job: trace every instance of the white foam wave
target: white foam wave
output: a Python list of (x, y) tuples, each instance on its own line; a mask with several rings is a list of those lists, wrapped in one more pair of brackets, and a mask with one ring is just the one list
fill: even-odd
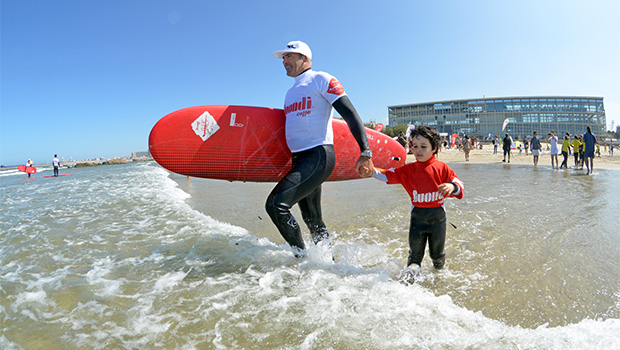
[(9, 176), (21, 175), (25, 175), (27, 174), (16, 169), (8, 169), (6, 170), (1, 170), (0, 173), (0, 177)]
[(0, 291), (8, 295), (7, 303), (0, 306), (4, 324), (0, 345), (4, 348), (27, 348), (29, 343), (21, 331), (29, 326), (52, 331), (37, 334), (38, 339), (66, 348), (155, 348), (178, 349), (206, 348), (289, 349), (345, 348), (366, 349), (440, 348), (519, 349), (619, 348), (620, 343), (620, 320), (587, 320), (561, 327), (542, 326), (535, 329), (511, 326), (457, 305), (448, 295), (436, 295), (423, 285), (427, 282), (460, 280), (465, 294), (471, 290), (463, 280), (474, 281), (488, 278), (481, 274), (462, 275), (449, 270), (439, 273), (423, 270), (421, 284), (406, 285), (398, 281), (402, 262), (394, 258), (393, 252), (363, 233), (355, 239), (335, 241), (331, 244), (310, 245), (305, 259), (296, 259), (288, 246), (252, 236), (245, 229), (217, 221), (192, 209), (185, 201), (189, 195), (178, 188), (165, 171), (156, 165), (130, 165), (121, 173), (112, 169), (89, 177), (72, 179), (60, 202), (49, 201), (22, 207), (30, 215), (15, 215), (19, 220), (1, 235)]

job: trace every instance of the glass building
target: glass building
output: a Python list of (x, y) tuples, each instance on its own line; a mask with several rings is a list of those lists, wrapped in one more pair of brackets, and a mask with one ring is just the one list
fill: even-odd
[[(534, 131), (538, 131), (539, 135), (546, 135), (550, 130), (554, 130), (560, 137), (567, 132), (573, 134), (583, 134), (586, 130), (586, 126), (590, 126), (593, 133), (603, 135), (606, 131), (606, 119), (602, 97), (550, 96), (539, 96), (537, 97), (512, 97), (441, 101), (393, 106), (388, 106), (389, 120), (390, 127), (400, 124), (413, 125), (425, 125), (436, 128), (440, 132), (462, 134), (486, 137), (490, 135), (502, 135), (507, 132), (514, 137), (530, 136)], [(506, 129), (502, 132), (503, 122), (508, 119)]]

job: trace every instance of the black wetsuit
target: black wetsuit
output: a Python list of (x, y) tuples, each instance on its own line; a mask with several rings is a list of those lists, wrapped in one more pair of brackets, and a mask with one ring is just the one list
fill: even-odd
[(434, 267), (438, 269), (443, 268), (445, 260), (445, 252), (444, 248), (446, 236), (446, 213), (443, 207), (428, 208), (414, 207), (411, 213), (411, 217), (409, 233), (409, 241), (410, 249), (407, 266), (414, 264), (421, 265), (423, 259), (427, 241), (428, 241), (429, 251)]
[(505, 137), (503, 140), (503, 150), (504, 158), (506, 155), (510, 156), (511, 147), (512, 143), (512, 139), (509, 137)]
[[(329, 237), (328, 231), (322, 218), (321, 203), (321, 185), (331, 174), (335, 166), (335, 154), (333, 145), (322, 145), (301, 152), (293, 153), (292, 158), (292, 168), (276, 186), (267, 199), (265, 207), (268, 214), (284, 238), (291, 246), (304, 251), (305, 247), (298, 222), (290, 212), (291, 207), (298, 203), (304, 221), (310, 230), (314, 244)], [(369, 149), (364, 126), (358, 114), (346, 95), (336, 100), (332, 105), (345, 120), (351, 132), (362, 150)], [(296, 252), (297, 257), (302, 255)]]
[(335, 157), (333, 145), (323, 145), (308, 150), (292, 154), (292, 170), (278, 183), (269, 196), (266, 203), (266, 210), (281, 234), (290, 245), (301, 250), (305, 249), (304, 243), (298, 223), (289, 210), (294, 204), (298, 203), (304, 220), (310, 231), (315, 244), (329, 236), (328, 231), (322, 219), (321, 204), (321, 185), (331, 174), (335, 166)]

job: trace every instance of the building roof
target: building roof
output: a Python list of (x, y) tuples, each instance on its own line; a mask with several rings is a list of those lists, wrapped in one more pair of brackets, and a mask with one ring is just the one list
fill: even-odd
[(413, 103), (397, 105), (388, 106), (388, 108), (396, 108), (409, 106), (424, 105), (442, 103), (468, 102), (477, 101), (492, 101), (496, 100), (527, 99), (600, 99), (600, 100), (604, 99), (603, 97), (589, 96), (559, 96), (556, 95), (552, 96), (520, 96), (498, 97), (489, 97), (466, 99), (444, 100), (437, 101), (433, 101), (417, 103)]

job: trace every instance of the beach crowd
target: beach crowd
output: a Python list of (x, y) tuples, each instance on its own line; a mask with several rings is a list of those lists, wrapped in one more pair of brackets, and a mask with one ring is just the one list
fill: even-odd
[[(442, 146), (440, 151), (449, 151), (441, 154), (441, 158), (449, 158), (448, 161), (458, 161), (463, 158), (467, 162), (493, 162), (499, 159), (506, 163), (515, 162), (522, 164), (529, 162), (537, 168), (539, 159), (548, 157), (553, 169), (565, 169), (584, 170), (584, 164), (587, 174), (592, 173), (593, 158), (597, 158), (597, 164), (602, 164), (604, 168), (620, 168), (620, 157), (614, 157), (614, 151), (618, 148), (617, 141), (599, 138), (594, 135), (593, 150), (593, 157), (585, 157), (586, 145), (584, 135), (588, 133), (571, 135), (568, 131), (561, 138), (551, 129), (544, 138), (537, 135), (521, 137), (515, 139), (509, 134), (504, 134), (503, 137), (493, 136), (482, 139), (466, 135), (457, 137), (453, 142), (450, 137), (442, 139)], [(410, 142), (404, 134), (398, 136), (398, 140), (407, 150), (410, 155)], [(457, 151), (460, 156), (455, 156), (454, 151)], [(531, 146), (534, 141), (534, 148)]]

